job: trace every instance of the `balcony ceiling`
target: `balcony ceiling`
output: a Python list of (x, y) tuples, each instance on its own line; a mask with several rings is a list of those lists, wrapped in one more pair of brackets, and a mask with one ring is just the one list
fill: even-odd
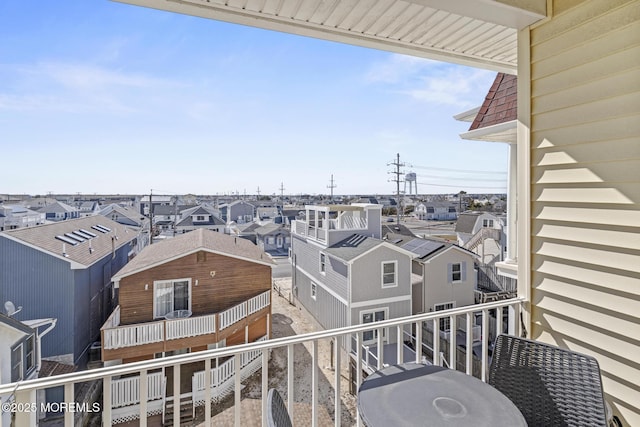
[(544, 18), (546, 9), (546, 0), (115, 0), (125, 3), (217, 20), (284, 32), (415, 56), (515, 74), (517, 65), (517, 30)]

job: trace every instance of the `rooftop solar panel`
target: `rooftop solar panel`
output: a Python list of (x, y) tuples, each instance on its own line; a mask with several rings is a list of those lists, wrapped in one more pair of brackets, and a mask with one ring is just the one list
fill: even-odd
[(64, 242), (70, 244), (74, 246), (78, 244), (78, 242), (67, 237), (60, 235), (56, 235), (55, 238)]

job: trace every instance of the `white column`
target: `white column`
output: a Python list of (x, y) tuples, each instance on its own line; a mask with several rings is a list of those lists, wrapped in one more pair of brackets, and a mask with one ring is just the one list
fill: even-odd
[(509, 145), (508, 184), (508, 194), (507, 198), (508, 202), (507, 213), (507, 220), (508, 228), (506, 261), (517, 262), (517, 224), (518, 220), (517, 207), (517, 144), (510, 144)]

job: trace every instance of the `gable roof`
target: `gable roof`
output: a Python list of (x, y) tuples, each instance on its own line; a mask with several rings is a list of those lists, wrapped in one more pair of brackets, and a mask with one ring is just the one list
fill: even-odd
[(481, 214), (477, 212), (463, 212), (458, 215), (458, 218), (456, 223), (455, 232), (468, 233), (472, 233), (478, 217)]
[(134, 209), (113, 203), (101, 209), (97, 214), (107, 217), (114, 211), (118, 213), (121, 216), (129, 219), (136, 224), (141, 225), (148, 220), (148, 218)]
[[(4, 237), (71, 263), (71, 269), (86, 268), (105, 257), (111, 255), (113, 249), (119, 249), (137, 237), (137, 233), (131, 228), (100, 215), (62, 221), (31, 227), (5, 231), (0, 233), (0, 237)], [(76, 244), (67, 243), (55, 236), (65, 236), (65, 233), (71, 233), (80, 230), (85, 230), (96, 236), (82, 242), (69, 238), (68, 239)], [(111, 231), (103, 232), (92, 227), (105, 227)]]
[(327, 248), (325, 251), (335, 257), (345, 261), (350, 261), (376, 247), (381, 245), (384, 241), (357, 234), (353, 234), (347, 238)]
[(268, 223), (256, 229), (255, 230), (255, 234), (261, 236), (267, 235), (281, 230), (283, 229), (283, 225), (281, 224), (272, 223)]
[(35, 331), (34, 329), (22, 322), (3, 313), (0, 313), (0, 324), (3, 324), (16, 330), (28, 335), (34, 333)]
[(146, 247), (134, 258), (112, 277), (112, 281), (117, 282), (123, 278), (131, 275), (199, 251), (205, 251), (270, 266), (274, 264), (269, 256), (248, 240), (201, 228), (151, 245)]
[(484, 101), (469, 130), (474, 130), (494, 125), (503, 123), (517, 119), (517, 76), (503, 73), (498, 73), (495, 78), (494, 82), (486, 96)]
[(211, 218), (207, 221), (196, 221), (198, 225), (206, 226), (207, 225), (225, 225), (225, 223), (222, 219), (217, 216), (215, 212), (209, 209), (202, 206), (197, 206), (185, 210), (181, 212), (182, 219), (177, 222), (176, 226), (194, 226), (193, 215), (199, 215), (208, 216)]
[(47, 205), (37, 210), (40, 212), (50, 213), (63, 212), (77, 212), (78, 209), (60, 201), (55, 202)]

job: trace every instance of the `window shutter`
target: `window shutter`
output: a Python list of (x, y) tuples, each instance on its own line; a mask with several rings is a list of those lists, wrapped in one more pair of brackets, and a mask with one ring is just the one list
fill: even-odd
[(447, 265), (447, 283), (451, 283), (452, 281), (452, 264), (450, 263), (448, 264)]
[(461, 281), (466, 281), (466, 262), (462, 262), (460, 263), (461, 267)]

